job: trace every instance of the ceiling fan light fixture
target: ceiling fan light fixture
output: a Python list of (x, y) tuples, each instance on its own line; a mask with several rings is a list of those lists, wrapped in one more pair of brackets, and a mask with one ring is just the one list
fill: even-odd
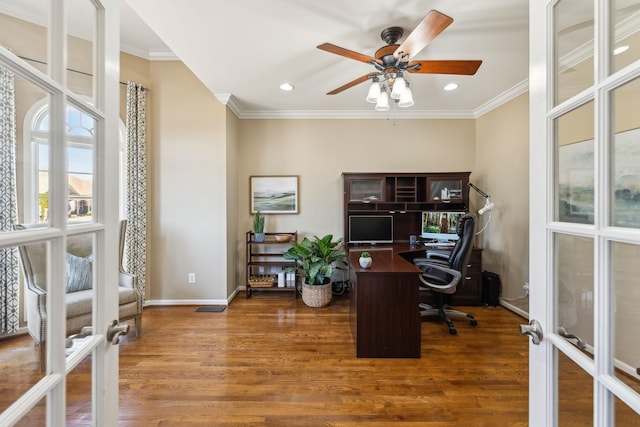
[(374, 78), (372, 83), (369, 89), (366, 101), (370, 103), (375, 103), (377, 102), (381, 92), (380, 84), (377, 78)]
[(379, 97), (378, 98), (375, 106), (375, 110), (378, 111), (388, 111), (389, 109), (389, 98), (387, 93), (386, 90), (381, 92)]
[(402, 95), (406, 90), (407, 84), (405, 80), (402, 76), (403, 75), (398, 75), (400, 76), (396, 77), (393, 83), (393, 86), (391, 94), (391, 98), (396, 99), (400, 99)]
[(399, 107), (404, 108), (410, 107), (414, 105), (414, 100), (413, 98), (411, 89), (407, 86), (400, 98), (398, 104)]

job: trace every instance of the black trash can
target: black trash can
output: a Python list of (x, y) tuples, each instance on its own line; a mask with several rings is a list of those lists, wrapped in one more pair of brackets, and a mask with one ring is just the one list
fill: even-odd
[(495, 306), (499, 305), (499, 300), (501, 293), (502, 287), (501, 283), (501, 279), (499, 275), (495, 273), (487, 271), (482, 271), (482, 293), (483, 305), (490, 306)]

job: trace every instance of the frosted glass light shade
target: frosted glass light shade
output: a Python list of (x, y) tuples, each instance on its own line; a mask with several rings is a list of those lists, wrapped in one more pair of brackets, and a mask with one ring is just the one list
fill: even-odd
[(399, 100), (398, 106), (403, 108), (410, 107), (414, 105), (414, 100), (413, 98), (411, 88), (407, 87), (401, 96)]
[(370, 103), (376, 103), (381, 93), (380, 84), (377, 80), (374, 80), (371, 85), (369, 89), (366, 101)]
[(375, 110), (380, 111), (388, 111), (389, 109), (389, 102), (388, 95), (386, 91), (383, 91), (378, 98), (375, 108)]
[(393, 84), (393, 88), (391, 94), (391, 98), (396, 99), (400, 99), (402, 95), (406, 90), (406, 83), (405, 79), (401, 76), (397, 76)]

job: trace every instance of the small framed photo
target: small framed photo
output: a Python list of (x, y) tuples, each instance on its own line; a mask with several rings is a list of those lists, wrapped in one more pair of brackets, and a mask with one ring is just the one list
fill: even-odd
[(299, 189), (298, 185), (299, 177), (295, 176), (250, 176), (250, 212), (253, 214), (259, 211), (265, 214), (299, 214)]

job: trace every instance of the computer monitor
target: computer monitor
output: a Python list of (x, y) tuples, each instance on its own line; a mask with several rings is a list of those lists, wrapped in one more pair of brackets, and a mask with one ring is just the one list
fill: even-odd
[(440, 242), (446, 242), (459, 239), (456, 230), (459, 218), (463, 216), (466, 212), (450, 211), (422, 211), (421, 230), (421, 238), (429, 240), (436, 240)]
[(389, 215), (349, 215), (349, 231), (348, 242), (354, 244), (372, 244), (393, 243), (393, 216)]

